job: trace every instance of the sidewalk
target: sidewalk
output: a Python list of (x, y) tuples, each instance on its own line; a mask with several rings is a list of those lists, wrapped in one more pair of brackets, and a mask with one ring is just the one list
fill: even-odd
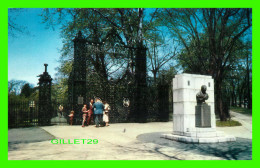
[[(221, 128), (217, 128), (217, 129), (238, 137), (236, 142), (223, 143), (219, 144), (186, 144), (161, 138), (160, 135), (164, 133), (170, 133), (172, 130), (172, 121), (168, 122), (138, 123), (122, 123), (112, 124), (108, 127), (95, 128), (94, 126), (91, 126), (83, 128), (79, 126), (50, 126), (34, 128), (34, 134), (32, 130), (20, 129), (13, 129), (9, 130), (9, 153), (8, 151), (9, 160), (180, 160), (209, 160), (252, 159), (252, 143), (251, 139), (243, 139), (250, 136), (250, 131), (243, 127)], [(98, 139), (98, 144), (52, 144), (50, 140), (54, 138), (59, 139), (65, 139), (65, 143), (69, 139), (71, 140), (84, 138), (85, 139)], [(21, 134), (29, 139), (36, 139), (34, 136), (38, 137), (38, 139), (31, 142), (27, 141), (25, 143), (24, 138), (20, 138)], [(20, 136), (17, 136), (16, 132), (20, 132)], [(15, 143), (11, 142), (14, 138), (16, 139)], [(22, 139), (19, 144), (19, 139)], [(42, 138), (42, 141), (38, 141)]]
[(231, 111), (230, 110), (231, 117), (235, 120), (239, 121), (242, 125), (242, 127), (243, 127), (248, 130), (248, 131), (252, 133), (252, 115), (246, 115), (238, 113)]
[(230, 134), (235, 136), (236, 137), (251, 139), (252, 139), (252, 116), (248, 115), (246, 115), (238, 113), (231, 111), (230, 110), (231, 118), (232, 119), (238, 121), (242, 124), (242, 126), (230, 127), (220, 127), (216, 128), (220, 131), (224, 131), (226, 134)]

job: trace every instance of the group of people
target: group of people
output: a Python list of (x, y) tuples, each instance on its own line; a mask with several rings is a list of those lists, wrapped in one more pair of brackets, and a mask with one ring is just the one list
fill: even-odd
[[(93, 119), (94, 117), (94, 122), (96, 127), (105, 126), (109, 126), (109, 114), (110, 108), (109, 104), (105, 101), (102, 102), (100, 98), (95, 98), (95, 103), (93, 99), (91, 99), (88, 105), (86, 104), (85, 103), (82, 109), (83, 116), (82, 114), (83, 121), (82, 119), (82, 127), (85, 127), (85, 122), (87, 126), (91, 124), (91, 122)], [(70, 125), (72, 125), (74, 113), (72, 110), (69, 116), (70, 118)], [(103, 124), (104, 123), (106, 124)]]

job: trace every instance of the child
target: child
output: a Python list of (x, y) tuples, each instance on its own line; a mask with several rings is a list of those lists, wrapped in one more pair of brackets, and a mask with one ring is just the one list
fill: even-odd
[(70, 118), (70, 125), (72, 125), (73, 121), (74, 113), (73, 109), (70, 113), (70, 115), (68, 115)]

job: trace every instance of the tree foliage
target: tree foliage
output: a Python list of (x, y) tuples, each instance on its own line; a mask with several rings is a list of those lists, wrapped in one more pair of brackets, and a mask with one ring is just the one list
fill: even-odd
[(172, 34), (180, 43), (183, 47), (182, 52), (179, 57), (180, 62), (186, 72), (211, 75), (215, 80), (215, 90), (216, 95), (215, 99), (216, 103), (216, 111), (219, 115), (221, 120), (226, 120), (228, 113), (223, 111), (223, 100), (224, 100), (222, 92), (223, 88), (223, 82), (225, 75), (230, 70), (237, 58), (236, 52), (240, 45), (240, 41), (244, 41), (248, 31), (250, 33), (250, 29), (252, 25), (252, 13), (251, 9), (233, 9), (221, 8), (217, 9), (165, 9), (161, 17), (166, 18), (165, 22)]
[[(133, 49), (144, 45), (147, 47), (148, 69), (153, 75), (155, 81), (164, 73), (169, 75), (176, 73), (176, 64), (183, 72), (199, 74), (210, 75), (215, 79), (215, 110), (219, 115), (221, 120), (225, 120), (228, 116), (224, 103), (232, 94), (243, 95), (250, 101), (251, 87), (251, 61), (250, 46), (248, 49), (247, 42), (251, 38), (252, 14), (252, 9), (220, 8), (208, 9), (137, 9), (133, 8), (129, 9), (68, 9), (45, 9), (42, 14), (44, 23), (50, 27), (60, 26), (61, 34), (64, 46), (61, 50), (61, 65), (57, 68), (59, 81), (58, 86), (63, 88), (62, 94), (66, 93), (66, 87), (68, 76), (72, 69), (73, 55), (73, 39), (80, 30), (88, 41), (88, 49), (86, 54), (87, 60), (87, 72), (89, 80), (93, 80), (97, 83), (107, 82), (113, 78), (115, 82), (121, 82), (127, 75), (135, 73), (135, 60), (136, 54)], [(99, 77), (93, 79), (92, 74), (97, 74)], [(227, 96), (222, 92), (231, 93)], [(246, 64), (241, 64), (241, 61), (246, 61)]]
[(14, 100), (38, 100), (39, 92), (38, 94), (38, 89), (37, 87), (33, 87), (33, 85), (25, 81), (21, 80), (13, 80), (15, 79), (8, 81), (8, 98)]
[(24, 10), (26, 9), (18, 8), (9, 8), (8, 11), (8, 35), (12, 37), (16, 37), (20, 34), (24, 34), (28, 35), (30, 34), (27, 28), (27, 27), (17, 23), (17, 16), (26, 11)]
[(22, 87), (25, 83), (26, 85), (26, 81), (21, 80), (17, 80), (11, 79), (13, 80), (9, 80), (8, 83), (8, 94), (19, 95), (21, 92)]
[[(151, 31), (156, 29), (159, 24), (157, 18), (158, 9), (150, 10), (138, 9), (132, 8), (134, 9), (44, 9), (43, 14), (42, 12), (43, 21), (47, 26), (55, 28), (56, 25), (60, 26), (61, 30), (61, 36), (63, 40), (63, 47), (61, 50), (60, 67), (57, 68), (58, 72), (58, 78), (68, 79), (69, 75), (72, 70), (73, 52), (73, 40), (78, 32), (81, 31), (88, 41), (87, 47), (88, 46), (86, 55), (87, 59), (87, 74), (96, 73), (104, 83), (113, 78), (114, 81), (119, 82), (123, 80), (128, 75), (134, 74), (135, 70), (135, 48), (146, 43), (149, 51), (151, 44)], [(156, 59), (156, 64), (154, 70), (158, 73), (159, 69), (169, 61), (170, 61), (174, 54), (172, 51), (163, 50), (165, 51), (163, 56), (157, 55), (154, 57), (150, 57), (151, 61)], [(68, 81), (61, 80), (64, 84)], [(94, 81), (98, 83), (101, 81)], [(94, 44), (100, 44), (97, 46)]]

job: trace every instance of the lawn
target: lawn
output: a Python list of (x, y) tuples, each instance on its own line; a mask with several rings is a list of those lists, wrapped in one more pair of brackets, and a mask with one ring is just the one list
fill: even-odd
[(228, 127), (239, 126), (243, 125), (239, 122), (234, 120), (223, 121), (217, 120), (216, 122), (216, 126), (219, 127)]

